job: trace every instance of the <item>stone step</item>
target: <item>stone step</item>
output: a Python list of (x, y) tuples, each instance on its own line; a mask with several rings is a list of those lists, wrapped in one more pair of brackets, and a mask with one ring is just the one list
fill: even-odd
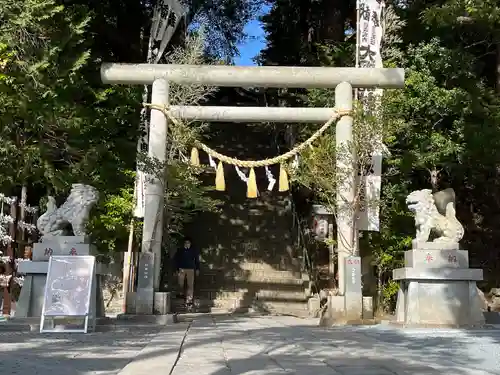
[(205, 271), (201, 273), (198, 279), (200, 283), (220, 283), (238, 281), (275, 284), (291, 284), (296, 285), (304, 283), (304, 281), (308, 281), (308, 276), (299, 272), (279, 271), (268, 271), (258, 270), (256, 271), (235, 271), (219, 272)]
[(225, 308), (202, 306), (200, 307), (195, 307), (189, 308), (180, 307), (173, 313), (179, 314), (176, 320), (181, 322), (183, 316), (188, 316), (191, 314), (250, 314), (250, 316), (257, 315), (255, 316), (266, 315), (287, 315), (302, 318), (308, 318), (312, 316), (308, 311), (301, 308), (288, 308), (284, 310), (277, 309), (269, 312), (269, 310), (249, 307), (241, 307), (233, 309), (231, 308)]
[(172, 304), (172, 309), (174, 313), (225, 313), (238, 313), (253, 312), (263, 314), (290, 315), (301, 317), (310, 317), (307, 302), (297, 302), (255, 301), (246, 305), (242, 305), (235, 300), (213, 301), (202, 300), (196, 302), (191, 308), (185, 307), (183, 300), (175, 300)]
[(268, 299), (284, 301), (307, 301), (308, 297), (305, 291), (299, 291), (295, 292), (291, 291), (269, 290), (259, 290), (256, 294), (256, 298), (259, 300), (264, 300)]
[(281, 264), (274, 264), (246, 261), (239, 261), (241, 262), (230, 264), (225, 264), (221, 268), (213, 265), (206, 265), (206, 268), (202, 269), (201, 273), (209, 275), (214, 274), (222, 274), (225, 276), (235, 276), (248, 275), (249, 273), (256, 274), (261, 274), (265, 273), (273, 277), (302, 277), (302, 273), (299, 268), (291, 265)]
[(287, 273), (296, 277), (301, 275), (301, 272), (296, 268), (299, 263), (299, 259), (293, 259), (285, 263), (274, 263), (252, 262), (243, 262), (238, 265), (241, 270), (254, 271), (262, 271), (271, 272)]
[[(200, 298), (199, 296), (195, 296), (195, 300), (194, 305), (201, 307), (233, 308), (259, 306), (270, 306), (277, 309), (294, 308), (303, 308), (308, 309), (307, 301), (308, 299), (305, 295), (287, 298), (267, 296), (250, 296), (245, 294), (235, 293), (233, 295), (227, 294), (222, 298), (211, 299), (207, 298)], [(180, 306), (184, 306), (185, 301), (183, 299), (175, 298), (170, 302), (173, 309)]]
[[(251, 283), (244, 281), (241, 282), (233, 281), (221, 283), (204, 283), (199, 281), (195, 283), (194, 288), (195, 294), (200, 295), (200, 293), (210, 293), (214, 294), (218, 292), (228, 292), (232, 293), (236, 292), (240, 292), (248, 294), (256, 294), (262, 291), (262, 295), (279, 294), (284, 295), (300, 293), (309, 293), (310, 291), (308, 282), (301, 282), (281, 284), (277, 283), (272, 284), (270, 283)], [(178, 292), (182, 289), (175, 282), (173, 282), (165, 288), (169, 290), (169, 291)]]
[(257, 301), (256, 306), (253, 308), (259, 311), (266, 311), (272, 314), (285, 315), (290, 315), (302, 317), (308, 317), (309, 315), (308, 305), (307, 302), (295, 302), (273, 301)]
[[(239, 299), (222, 299), (218, 300), (202, 299), (195, 298), (192, 310), (200, 311), (201, 310), (219, 309), (232, 310), (239, 307)], [(185, 305), (185, 301), (181, 299), (171, 299), (171, 307), (173, 312), (183, 311), (187, 310)]]
[(306, 301), (308, 297), (304, 290), (300, 291), (291, 291), (269, 290), (260, 290), (253, 292), (246, 290), (231, 291), (217, 290), (202, 290), (195, 291), (195, 296), (203, 300), (232, 300), (265, 299), (269, 299), (287, 301)]

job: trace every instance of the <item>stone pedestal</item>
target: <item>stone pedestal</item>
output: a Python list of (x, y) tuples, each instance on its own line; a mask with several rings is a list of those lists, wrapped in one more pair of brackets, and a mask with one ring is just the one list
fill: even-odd
[(477, 292), (476, 282), (483, 280), (483, 271), (479, 269), (469, 269), (468, 251), (458, 249), (458, 244), (450, 244), (428, 243), (418, 244), (414, 243), (414, 249), (405, 252), (405, 267), (393, 270), (393, 279), (400, 281), (400, 288), (398, 295), (396, 313), (396, 321), (401, 324), (413, 325), (475, 326), (484, 324), (484, 318), (481, 307), (481, 301)]
[[(83, 236), (55, 236), (45, 238), (39, 243), (34, 244), (32, 261), (20, 261), (18, 267), (18, 273), (25, 274), (24, 282), (16, 308), (15, 318), (23, 318), (40, 317), (42, 312), (43, 302), (49, 259), (51, 255), (95, 255), (95, 250), (94, 246), (89, 244), (88, 238)], [(96, 264), (96, 280), (94, 280), (96, 291), (95, 295), (96, 317), (104, 317), (105, 313), (101, 279), (106, 273), (106, 268), (101, 264)]]

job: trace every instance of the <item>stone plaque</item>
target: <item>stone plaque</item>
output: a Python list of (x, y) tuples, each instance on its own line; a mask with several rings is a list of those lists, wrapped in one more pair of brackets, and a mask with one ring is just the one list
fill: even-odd
[(138, 280), (137, 289), (144, 289), (153, 288), (154, 268), (154, 254), (149, 252), (145, 252), (140, 254), (139, 260), (138, 273)]
[(144, 252), (139, 255), (138, 278), (136, 298), (136, 314), (153, 314), (154, 294), (154, 254), (149, 252)]
[(361, 270), (361, 257), (350, 256), (345, 259), (345, 308), (346, 318), (349, 320), (362, 319), (362, 293)]
[(347, 294), (349, 292), (354, 293), (361, 293), (362, 286), (361, 283), (361, 258), (359, 257), (350, 256), (350, 257), (345, 258), (345, 288)]
[(408, 251), (405, 251), (405, 267), (425, 269), (434, 268), (469, 268), (468, 251), (464, 250), (412, 250)]
[(90, 255), (94, 253), (94, 246), (87, 244), (69, 243), (65, 243), (53, 241), (45, 241), (41, 243), (35, 243), (33, 248), (32, 259), (34, 261), (49, 261), (50, 256), (86, 256)]

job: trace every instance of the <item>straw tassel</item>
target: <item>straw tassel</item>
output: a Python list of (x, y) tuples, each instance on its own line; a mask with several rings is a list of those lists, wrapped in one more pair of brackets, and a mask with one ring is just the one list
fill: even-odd
[(284, 192), (289, 190), (289, 184), (288, 175), (283, 164), (280, 164), (279, 184), (279, 192)]
[(219, 161), (216, 172), (216, 180), (215, 178), (216, 190), (219, 191), (225, 191), (225, 181), (223, 163), (220, 161)]
[(258, 194), (257, 189), (256, 177), (255, 173), (254, 168), (251, 168), (250, 171), (247, 183), (247, 197), (250, 198), (257, 198)]
[(197, 148), (195, 147), (193, 147), (191, 151), (191, 164), (194, 166), (200, 166), (199, 153)]

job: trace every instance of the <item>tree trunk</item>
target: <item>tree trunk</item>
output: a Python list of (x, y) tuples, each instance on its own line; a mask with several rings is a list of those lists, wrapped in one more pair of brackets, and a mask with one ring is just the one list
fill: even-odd
[(323, 21), (319, 36), (320, 41), (342, 42), (345, 38), (345, 24), (349, 7), (349, 1), (346, 0), (338, 1), (327, 0), (323, 2)]

